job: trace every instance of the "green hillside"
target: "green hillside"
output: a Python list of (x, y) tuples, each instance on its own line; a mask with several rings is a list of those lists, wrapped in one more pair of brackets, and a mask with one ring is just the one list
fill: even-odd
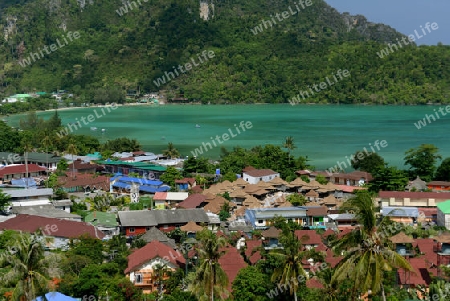
[[(66, 89), (76, 94), (80, 102), (93, 101), (102, 90), (116, 88), (119, 94), (131, 90), (146, 92), (165, 90), (169, 98), (183, 91), (185, 97), (213, 103), (287, 102), (299, 93), (332, 77), (340, 69), (350, 71), (349, 76), (306, 98), (301, 102), (360, 103), (421, 103), (449, 101), (450, 46), (405, 46), (383, 58), (377, 54), (390, 43), (397, 43), (403, 36), (388, 26), (368, 22), (364, 17), (341, 14), (321, 0), (311, 0), (310, 6), (301, 7), (298, 2), (279, 0), (181, 0), (143, 0), (135, 1), (107, 0), (45, 0), (11, 1), (3, 3), (5, 7), (0, 16), (0, 95), (7, 96), (15, 93)], [(189, 71), (175, 73), (174, 69), (194, 61)], [(199, 61), (203, 51), (214, 53), (213, 57)], [(260, 32), (254, 33), (256, 26), (262, 26)], [(166, 83), (158, 82), (163, 76)], [(280, 18), (284, 10), (289, 13)]]

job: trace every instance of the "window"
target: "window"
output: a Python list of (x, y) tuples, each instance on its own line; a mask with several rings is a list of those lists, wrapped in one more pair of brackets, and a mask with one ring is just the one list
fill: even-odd
[(263, 220), (258, 220), (258, 223), (261, 224), (263, 223)]
[(137, 274), (135, 275), (136, 277), (135, 283), (143, 283), (143, 279), (142, 274)]
[(134, 233), (135, 232), (135, 228), (134, 227), (130, 227), (129, 230), (130, 233)]

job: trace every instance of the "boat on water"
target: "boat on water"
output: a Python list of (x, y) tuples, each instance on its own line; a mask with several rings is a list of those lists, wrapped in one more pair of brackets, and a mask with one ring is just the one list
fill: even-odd
[(107, 130), (105, 129), (100, 130), (103, 132), (104, 132)]
[(167, 137), (163, 136), (162, 135), (161, 140), (165, 140), (166, 138)]
[(198, 124), (197, 123), (195, 127), (197, 128), (200, 128), (200, 125)]
[(97, 129), (97, 127), (92, 127), (90, 128), (92, 131), (96, 131)]

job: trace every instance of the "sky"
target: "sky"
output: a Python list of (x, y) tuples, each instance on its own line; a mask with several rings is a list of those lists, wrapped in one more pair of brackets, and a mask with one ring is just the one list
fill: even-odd
[(422, 36), (420, 26), (424, 27), (427, 22), (431, 23), (436, 22), (439, 28), (435, 30), (430, 29), (431, 32), (414, 42), (419, 45), (436, 45), (439, 41), (446, 45), (450, 45), (450, 0), (355, 0), (325, 0), (328, 4), (336, 9), (340, 12), (348, 12), (352, 15), (360, 14), (365, 16), (370, 22), (383, 23), (392, 27), (401, 33), (407, 35), (413, 34), (416, 29)]

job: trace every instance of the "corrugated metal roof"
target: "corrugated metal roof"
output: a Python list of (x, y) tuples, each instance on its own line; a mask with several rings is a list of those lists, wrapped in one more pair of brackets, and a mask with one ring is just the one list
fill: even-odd
[(9, 190), (4, 193), (8, 194), (13, 198), (24, 198), (29, 197), (48, 196), (52, 196), (54, 191), (50, 188), (42, 189), (38, 189), (35, 188), (31, 189), (25, 189)]
[(441, 212), (442, 211), (445, 214), (450, 214), (450, 200), (447, 200), (447, 201), (439, 203), (438, 205), (437, 203), (437, 206)]

